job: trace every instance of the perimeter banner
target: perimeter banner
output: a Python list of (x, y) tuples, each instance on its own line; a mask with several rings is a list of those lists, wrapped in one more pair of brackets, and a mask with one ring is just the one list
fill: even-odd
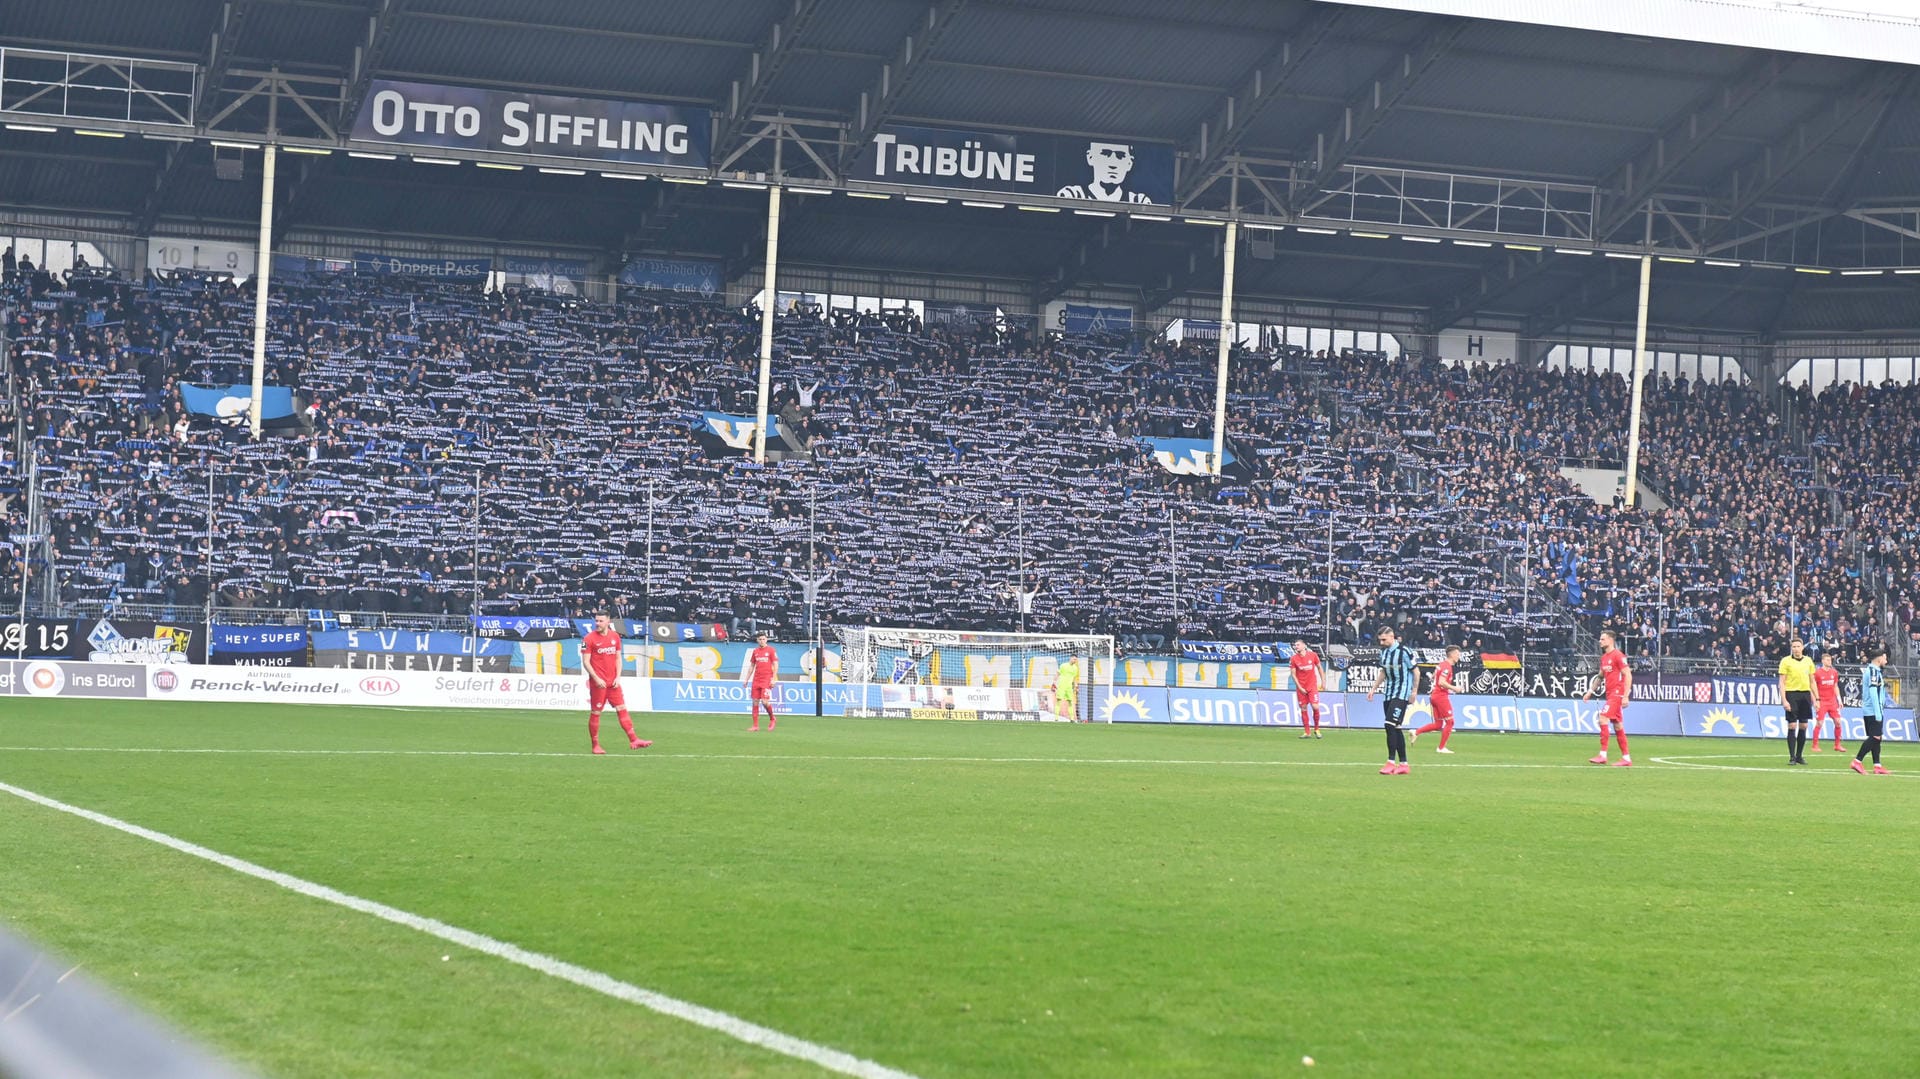
[[(187, 665), (147, 668), (141, 697), (188, 701), (293, 704), (329, 704), (420, 707), (584, 710), (587, 702), (584, 678), (572, 677), (419, 670), (370, 671), (339, 668), (216, 667)], [(652, 703), (647, 680), (622, 682), (633, 711), (651, 711)]]
[(43, 660), (39, 661), (0, 661), (0, 695), (61, 696), (96, 698), (137, 698), (146, 696), (145, 670), (174, 668), (143, 668), (132, 664), (77, 662)]
[(888, 124), (882, 126), (848, 172), (851, 179), (899, 184), (1139, 205), (1172, 205), (1175, 156), (1171, 147), (1124, 139), (1095, 139), (1024, 133), (989, 132)]
[(395, 145), (486, 151), (705, 169), (710, 159), (711, 114), (706, 108), (458, 87), (435, 84), (375, 79), (353, 125), (352, 140)]

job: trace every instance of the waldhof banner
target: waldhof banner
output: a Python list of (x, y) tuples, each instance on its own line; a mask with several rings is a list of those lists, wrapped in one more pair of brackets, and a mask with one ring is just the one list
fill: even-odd
[(710, 164), (710, 111), (704, 108), (492, 90), (374, 79), (365, 105), (356, 117), (351, 137), (358, 141), (397, 145), (485, 151), (704, 169)]
[(667, 258), (648, 256), (635, 256), (627, 261), (620, 274), (620, 283), (646, 291), (700, 296), (710, 298), (719, 295), (724, 285), (723, 263), (716, 259), (684, 258)]
[(998, 312), (992, 304), (967, 304), (954, 302), (926, 301), (924, 305), (924, 320), (926, 325), (969, 330), (991, 329), (998, 323)]
[(1171, 147), (1125, 139), (986, 132), (889, 124), (881, 127), (855, 163), (848, 177), (856, 180), (1130, 204), (1171, 205), (1173, 200), (1174, 156)]

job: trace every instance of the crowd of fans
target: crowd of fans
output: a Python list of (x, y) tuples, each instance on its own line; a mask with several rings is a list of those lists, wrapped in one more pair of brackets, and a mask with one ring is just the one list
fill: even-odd
[[(1912, 626), (1920, 510), (1907, 479), (1920, 397), (1912, 388), (1846, 391), (1800, 402), (1806, 430), (1794, 432), (1762, 393), (1741, 385), (1664, 384), (1648, 394), (1642, 472), (1669, 505), (1639, 512), (1596, 503), (1559, 473), (1562, 461), (1621, 460), (1627, 387), (1619, 378), (1511, 367), (1461, 367), (1381, 355), (1241, 354), (1229, 388), (1233, 465), (1224, 481), (1169, 472), (1138, 438), (1211, 435), (1212, 350), (1085, 340), (1014, 340), (993, 331), (790, 313), (776, 320), (775, 461), (759, 467), (705, 417), (756, 412), (756, 313), (644, 301), (599, 306), (577, 298), (343, 274), (279, 285), (270, 304), (267, 383), (297, 389), (296, 412), (260, 443), (232, 421), (187, 413), (179, 385), (244, 383), (249, 375), (252, 296), (226, 279), (188, 275), (130, 283), (83, 271), (66, 280), (17, 273), (4, 288), (13, 395), (0, 405), (0, 423), (21, 418), (37, 461), (58, 603), (65, 605), (251, 606), (425, 613), (580, 613), (605, 603), (630, 616), (804, 629), (810, 614), (829, 622), (1116, 632), (1155, 648), (1176, 637), (1366, 640), (1380, 622), (1402, 623), (1416, 644), (1452, 640), (1491, 650), (1570, 647), (1575, 626), (1619, 625), (1642, 651), (1733, 657), (1771, 653), (1790, 632), (1839, 646)], [(25, 534), (25, 468), (8, 441), (0, 456), (0, 571), (16, 582)]]

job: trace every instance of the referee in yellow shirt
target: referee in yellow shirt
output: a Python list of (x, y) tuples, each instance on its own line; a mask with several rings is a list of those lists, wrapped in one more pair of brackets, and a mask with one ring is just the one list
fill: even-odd
[(1780, 694), (1784, 702), (1790, 765), (1805, 765), (1804, 752), (1807, 740), (1807, 726), (1812, 718), (1812, 681), (1814, 666), (1812, 659), (1804, 654), (1804, 641), (1796, 637), (1790, 642), (1790, 655), (1781, 660), (1778, 669)]

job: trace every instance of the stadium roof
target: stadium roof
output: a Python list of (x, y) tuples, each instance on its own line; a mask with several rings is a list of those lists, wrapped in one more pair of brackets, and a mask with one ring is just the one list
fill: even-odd
[[(209, 139), (262, 137), (270, 106), (283, 142), (345, 148), (337, 120), (358, 110), (372, 78), (703, 106), (714, 112), (716, 175), (815, 177), (823, 187), (847, 186), (803, 157), (856, 147), (883, 122), (1164, 142), (1178, 152), (1180, 211), (1216, 220), (1237, 212), (1284, 227), (1240, 266), (1240, 294), (1419, 310), (1433, 327), (1478, 320), (1545, 336), (1572, 324), (1630, 321), (1634, 263), (1555, 250), (1649, 250), (1679, 261), (1657, 268), (1654, 319), (1669, 328), (1761, 335), (1920, 331), (1920, 298), (1897, 269), (1920, 266), (1920, 115), (1913, 67), (1883, 61), (1741, 47), (1646, 35), (1459, 17), (1445, 0), (1383, 6), (1295, 0), (733, 0), (582, 0), (562, 5), (515, 0), (16, 0), (0, 5), (0, 48), (112, 55), (198, 67), (192, 143), (15, 130), (0, 131), (0, 207), (114, 214), (133, 235), (256, 219), (258, 185), (219, 180)], [(765, 195), (729, 189), (358, 159), (339, 154), (283, 160), (278, 229), (372, 231), (619, 252), (706, 252), (750, 264), (763, 232)], [(780, 247), (789, 263), (973, 275), (1028, 283), (1037, 302), (1093, 284), (1135, 289), (1146, 306), (1218, 289), (1220, 230), (1199, 225), (829, 197), (790, 199)]]

